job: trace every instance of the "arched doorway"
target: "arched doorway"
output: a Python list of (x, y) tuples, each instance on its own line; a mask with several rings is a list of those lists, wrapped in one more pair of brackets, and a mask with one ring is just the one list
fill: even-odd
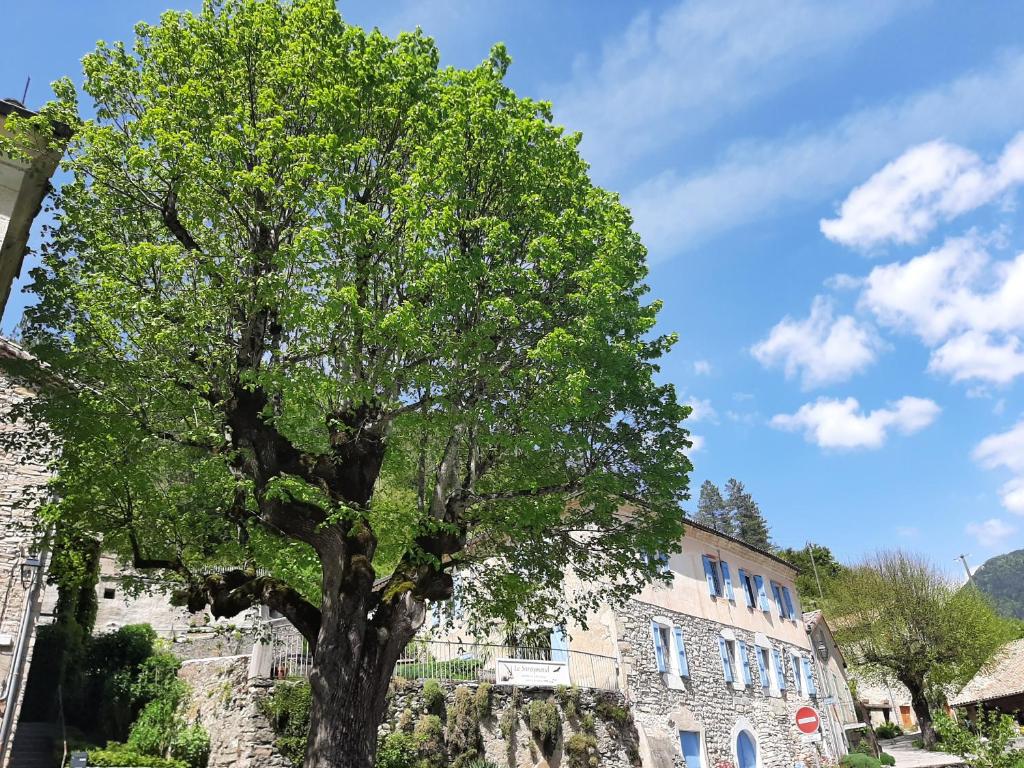
[(746, 730), (741, 730), (736, 738), (736, 751), (738, 762), (737, 768), (757, 768), (757, 755), (756, 742), (750, 732)]

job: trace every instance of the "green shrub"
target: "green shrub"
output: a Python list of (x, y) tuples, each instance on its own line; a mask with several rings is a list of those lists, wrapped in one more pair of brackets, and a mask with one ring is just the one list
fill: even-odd
[(845, 755), (839, 764), (845, 768), (880, 768), (880, 761), (869, 755), (854, 752)]
[(890, 754), (883, 751), (880, 754), (878, 759), (881, 765), (886, 766), (895, 766), (896, 762), (894, 756)]
[(443, 714), (445, 706), (444, 693), (438, 681), (433, 679), (424, 680), (422, 691), (422, 695), (425, 709), (430, 713), (439, 716)]
[(981, 711), (976, 722), (977, 731), (973, 731), (943, 714), (936, 716), (934, 722), (936, 733), (941, 739), (944, 750), (964, 757), (972, 768), (1021, 768), (1024, 764), (1024, 750), (1010, 749), (1014, 741), (1021, 734), (1014, 717), (995, 711)]
[(210, 753), (210, 738), (208, 733), (200, 724), (196, 723), (179, 730), (171, 743), (170, 752), (172, 757), (183, 761), (191, 768), (206, 768)]
[(595, 733), (595, 720), (592, 714), (587, 713), (582, 716), (580, 720), (580, 726), (581, 730), (587, 733)]
[(177, 712), (179, 699), (173, 696), (163, 696), (148, 703), (132, 726), (128, 740), (128, 746), (139, 753), (160, 756), (167, 754), (176, 735), (184, 726), (184, 722)]
[(581, 704), (581, 694), (580, 689), (575, 686), (558, 686), (555, 691), (555, 695), (566, 715), (570, 720), (574, 720), (578, 717)]
[(564, 748), (569, 768), (594, 768), (599, 762), (596, 737), (592, 734), (582, 733), (575, 733), (566, 740)]
[(484, 720), (490, 717), (492, 713), (492, 684), (485, 682), (479, 685), (476, 691), (475, 698), (475, 702), (478, 720)]
[(472, 752), (474, 757), (480, 741), (475, 692), (467, 686), (460, 686), (455, 690), (452, 702), (447, 711), (447, 738), (449, 750), (453, 757), (458, 757)]
[(891, 739), (903, 734), (903, 731), (901, 727), (895, 723), (891, 722), (885, 722), (877, 727), (875, 730), (876, 736), (883, 739)]
[(418, 758), (417, 740), (412, 734), (399, 731), (388, 734), (381, 740), (378, 746), (375, 768), (413, 768)]
[(446, 763), (446, 754), (442, 724), (439, 716), (430, 714), (422, 716), (415, 726), (413, 734), (417, 747), (420, 756), (426, 764), (435, 768), (442, 768)]
[(597, 703), (595, 710), (598, 715), (604, 720), (615, 724), (620, 727), (628, 724), (630, 720), (630, 715), (628, 710), (607, 698), (602, 698)]
[(546, 700), (532, 700), (527, 709), (527, 721), (531, 731), (545, 753), (550, 755), (555, 745), (561, 724), (557, 705), (553, 697)]
[(912, 741), (913, 746), (918, 749), (924, 749), (924, 742), (921, 738), (917, 738)]
[(304, 759), (310, 723), (311, 689), (307, 681), (281, 681), (276, 683), (270, 695), (262, 699), (259, 704), (260, 709), (270, 722), (272, 728), (278, 737), (274, 745), (294, 766), (301, 766)]
[(143, 754), (112, 741), (105, 750), (88, 750), (88, 765), (103, 768), (113, 767), (124, 768), (189, 768), (184, 761)]

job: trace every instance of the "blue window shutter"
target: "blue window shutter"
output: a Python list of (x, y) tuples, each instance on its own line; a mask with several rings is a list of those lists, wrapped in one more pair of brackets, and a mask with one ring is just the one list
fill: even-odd
[(713, 570), (713, 565), (710, 558), (706, 555), (702, 556), (704, 569), (708, 587), (709, 595), (713, 596), (717, 596), (717, 592), (715, 586), (715, 578)]
[(739, 569), (738, 573), (739, 575), (739, 588), (743, 595), (745, 607), (752, 607), (746, 586), (748, 577), (744, 569)]
[(770, 584), (772, 593), (776, 606), (777, 612), (780, 618), (786, 618), (786, 615), (780, 589), (779, 585), (772, 581)]
[(784, 692), (786, 689), (786, 681), (785, 672), (780, 652), (776, 649), (773, 648), (771, 652), (774, 663), (779, 690)]
[(754, 579), (758, 595), (760, 609), (765, 612), (770, 612), (770, 605), (765, 590), (763, 577), (755, 574)]
[(550, 638), (551, 656), (551, 661), (568, 661), (568, 640), (563, 628), (555, 626), (552, 630)]
[(678, 626), (673, 626), (673, 632), (677, 651), (679, 670), (680, 676), (685, 677), (689, 676), (686, 654), (681, 628)]
[(720, 563), (724, 583), (725, 595), (730, 601), (735, 602), (735, 596), (729, 568), (727, 563), (723, 560)]
[(725, 639), (720, 637), (718, 640), (720, 648), (720, 653), (723, 666), (723, 672), (726, 682), (733, 682), (734, 678), (727, 644)]
[(768, 672), (765, 665), (764, 650), (758, 647), (755, 647), (755, 653), (758, 665), (759, 677), (762, 687), (766, 690), (771, 686), (768, 678)]
[(807, 657), (801, 659), (803, 665), (805, 680), (805, 690), (809, 696), (816, 696), (817, 693), (813, 678), (813, 673), (810, 661)]
[(658, 568), (660, 573), (668, 573), (669, 569), (669, 554), (662, 552), (658, 552), (657, 555), (658, 564)]
[(666, 667), (665, 662), (665, 650), (663, 646), (659, 624), (652, 623), (652, 633), (655, 651), (657, 668), (659, 672), (665, 672)]
[(737, 646), (740, 659), (740, 665), (743, 681), (745, 685), (752, 685), (752, 677), (746, 643), (742, 641), (739, 641)]
[(701, 751), (701, 742), (699, 732), (689, 731), (680, 731), (680, 740), (686, 768), (702, 768)]
[(796, 619), (796, 613), (791, 593), (788, 587), (782, 587), (782, 592), (787, 612), (787, 618)]

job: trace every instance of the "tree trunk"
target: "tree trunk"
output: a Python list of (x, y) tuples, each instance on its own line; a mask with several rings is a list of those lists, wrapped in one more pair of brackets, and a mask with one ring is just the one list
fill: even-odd
[(911, 705), (917, 718), (925, 748), (930, 749), (935, 748), (937, 741), (935, 732), (933, 727), (930, 706), (924, 693), (924, 686), (914, 681), (909, 682), (903, 681), (911, 696)]

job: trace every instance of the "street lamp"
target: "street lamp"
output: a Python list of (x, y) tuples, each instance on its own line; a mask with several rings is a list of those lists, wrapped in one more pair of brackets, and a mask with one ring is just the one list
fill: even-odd
[(23, 588), (27, 588), (40, 568), (41, 562), (39, 556), (30, 554), (25, 557), (21, 564), (20, 570), (21, 582)]

